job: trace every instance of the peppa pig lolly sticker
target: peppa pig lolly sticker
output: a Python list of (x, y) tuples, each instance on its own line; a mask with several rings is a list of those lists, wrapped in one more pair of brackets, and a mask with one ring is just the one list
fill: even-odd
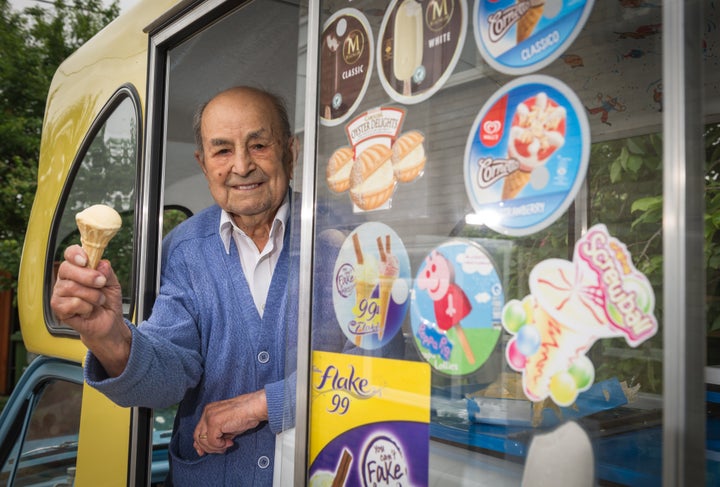
[(409, 259), (404, 246), (398, 235), (388, 226), (378, 222), (369, 222), (358, 227), (348, 236), (342, 246), (334, 267), (333, 302), (337, 319), (346, 337), (357, 346), (366, 349), (376, 349), (388, 343), (400, 329), (406, 314), (409, 298), (409, 286), (410, 272)]
[(557, 220), (573, 201), (585, 178), (589, 159), (590, 139), (588, 122), (583, 106), (572, 91), (557, 79), (542, 75), (534, 75), (517, 79), (504, 86), (485, 104), (474, 123), (465, 148), (464, 174), (467, 193), (475, 213), (472, 217), (474, 221), (506, 235), (523, 236), (542, 230)]
[(624, 244), (610, 235), (603, 224), (592, 226), (575, 245), (573, 260), (551, 259), (542, 261), (535, 266), (529, 276), (530, 294), (521, 300), (510, 300), (503, 309), (502, 322), (504, 329), (511, 334), (505, 353), (508, 365), (522, 374), (524, 392), (529, 400), (536, 402), (549, 397), (558, 405), (564, 407), (572, 405), (579, 394), (593, 386), (595, 374), (594, 366), (586, 354), (598, 339), (617, 337), (623, 337), (630, 346), (636, 347), (656, 334), (658, 326), (654, 313), (655, 296), (652, 287), (646, 277), (634, 267), (631, 256)]
[(412, 292), (411, 305), (411, 322), (414, 340), (421, 355), (435, 370), (451, 375), (462, 375), (474, 372), (484, 364), (495, 347), (501, 332), (500, 315), (504, 300), (500, 277), (491, 259), (480, 246), (468, 241), (458, 240), (446, 243), (432, 250), (418, 269)]

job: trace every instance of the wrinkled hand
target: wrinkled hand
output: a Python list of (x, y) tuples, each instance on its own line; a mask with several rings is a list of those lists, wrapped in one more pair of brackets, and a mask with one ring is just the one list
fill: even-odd
[(267, 403), (265, 391), (261, 389), (255, 392), (238, 396), (233, 398), (207, 404), (194, 432), (194, 447), (200, 457), (207, 453), (223, 453), (233, 445), (233, 438), (257, 426), (268, 419)]
[(117, 376), (123, 371), (129, 355), (131, 335), (123, 320), (122, 305), (122, 290), (117, 278), (108, 260), (102, 260), (96, 269), (87, 268), (87, 256), (80, 246), (74, 245), (67, 248), (64, 255), (65, 259), (59, 267), (56, 281), (50, 303), (52, 309), (58, 319), (74, 329), (79, 333), (84, 344), (93, 352), (103, 365), (110, 376)]

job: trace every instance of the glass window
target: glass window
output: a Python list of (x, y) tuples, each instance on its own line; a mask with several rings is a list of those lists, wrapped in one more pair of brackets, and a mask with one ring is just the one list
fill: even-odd
[(72, 487), (74, 481), (82, 398), (82, 385), (62, 380), (51, 380), (39, 386), (31, 398), (29, 411), (25, 417), (19, 419), (24, 421), (0, 475), (4, 480), (4, 486), (13, 478), (12, 485), (16, 487), (48, 485)]
[[(402, 471), (430, 484), (517, 485), (542, 471), (531, 445), (556, 431), (577, 433), (577, 449), (567, 439), (554, 458), (582, 451), (590, 484), (655, 485), (662, 484), (663, 302), (662, 30), (660, 2), (550, 2), (478, 1), (368, 0), (322, 11), (320, 20), (317, 159), (315, 241), (317, 259), (313, 260), (313, 351), (309, 461), (310, 480), (341, 471), (353, 483), (389, 474), (376, 469), (375, 454), (381, 450), (403, 458)], [(352, 372), (389, 395), (394, 372), (408, 380), (419, 371), (418, 364), (429, 366), (429, 452), (429, 478), (421, 478), (426, 464), (413, 458), (422, 423), (401, 429), (405, 405), (372, 408), (378, 416), (366, 419), (352, 414), (381, 399), (332, 387)], [(539, 485), (570, 481), (560, 471), (568, 463), (544, 463), (556, 476)], [(388, 432), (394, 433), (395, 446), (378, 438)], [(371, 48), (371, 57), (363, 58), (361, 47)], [(462, 457), (463, 471), (452, 467)]]
[[(122, 217), (122, 227), (108, 245), (102, 257), (111, 261), (123, 289), (125, 315), (130, 315), (133, 290), (133, 257), (136, 186), (136, 169), (139, 149), (138, 142), (139, 120), (135, 101), (126, 89), (114, 97), (99, 119), (87, 145), (83, 146), (68, 183), (54, 226), (54, 239), (52, 243), (52, 257), (53, 269), (48, 283), (51, 287), (55, 281), (55, 267), (62, 261), (64, 252), (68, 246), (81, 243), (74, 215), (91, 205), (104, 204), (114, 208)], [(70, 328), (54, 320), (50, 320), (51, 331), (73, 333)]]

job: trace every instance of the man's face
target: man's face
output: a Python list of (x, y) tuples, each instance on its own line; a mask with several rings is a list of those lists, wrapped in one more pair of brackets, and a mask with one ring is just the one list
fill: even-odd
[(271, 102), (261, 94), (248, 90), (237, 89), (220, 94), (207, 105), (203, 113), (201, 128), (203, 147), (203, 157), (196, 156), (206, 176), (212, 196), (219, 206), (234, 216), (237, 224), (256, 225), (271, 223), (287, 192), (294, 158), (288, 141), (282, 135), (278, 117)]

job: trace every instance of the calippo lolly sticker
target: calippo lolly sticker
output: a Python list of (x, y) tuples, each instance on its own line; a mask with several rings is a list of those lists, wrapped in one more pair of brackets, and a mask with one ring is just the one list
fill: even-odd
[(467, 193), (479, 222), (501, 233), (516, 236), (531, 234), (548, 226), (561, 216), (574, 199), (585, 177), (589, 159), (589, 126), (582, 104), (568, 87), (552, 77), (534, 75), (512, 81), (496, 93), (485, 105), (476, 119), (466, 145), (464, 167)]
[(399, 102), (409, 104), (419, 103), (427, 99), (440, 89), (450, 76), (460, 57), (467, 30), (467, 11), (465, 0), (393, 0), (387, 7), (380, 30), (377, 48), (377, 60), (378, 74), (383, 87), (389, 96)]
[(503, 307), (502, 326), (513, 335), (506, 346), (506, 359), (511, 368), (522, 373), (524, 392), (531, 401), (540, 401), (549, 396), (558, 406), (568, 406), (574, 403), (578, 394), (590, 388), (594, 380), (594, 366), (585, 354), (599, 338), (623, 337), (630, 346), (635, 347), (656, 334), (658, 325), (654, 313), (654, 292), (647, 278), (634, 267), (630, 254), (624, 244), (610, 235), (603, 224), (594, 225), (576, 244), (572, 262), (561, 259), (550, 259), (541, 262), (534, 267), (529, 276), (530, 294), (521, 301), (512, 299)]
[(371, 28), (365, 16), (356, 9), (346, 8), (337, 12), (325, 23), (321, 37), (320, 52), (320, 84), (319, 88), (320, 122), (326, 126), (335, 126), (340, 124), (357, 108), (363, 97), (368, 86), (373, 67), (373, 40)]
[(480, 246), (473, 243), (459, 240), (446, 243), (436, 248), (427, 256), (418, 270), (413, 288), (411, 302), (411, 321), (414, 339), (420, 354), (438, 371), (452, 375), (468, 374), (477, 370), (484, 364), (497, 344), (501, 332), (500, 316), (504, 301), (501, 280), (491, 259)]
[(399, 237), (389, 226), (375, 222), (369, 222), (360, 226), (348, 236), (341, 249), (334, 268), (333, 303), (338, 321), (348, 339), (363, 349), (376, 349), (388, 343), (400, 329), (406, 313), (408, 304), (410, 269), (408, 255)]
[(594, 0), (575, 0), (571, 1), (555, 0), (477, 0), (474, 7), (473, 20), (475, 40), (484, 59), (495, 69), (504, 73), (514, 75), (527, 74), (543, 68), (562, 55), (567, 47), (572, 43), (584, 26), (593, 6)]

